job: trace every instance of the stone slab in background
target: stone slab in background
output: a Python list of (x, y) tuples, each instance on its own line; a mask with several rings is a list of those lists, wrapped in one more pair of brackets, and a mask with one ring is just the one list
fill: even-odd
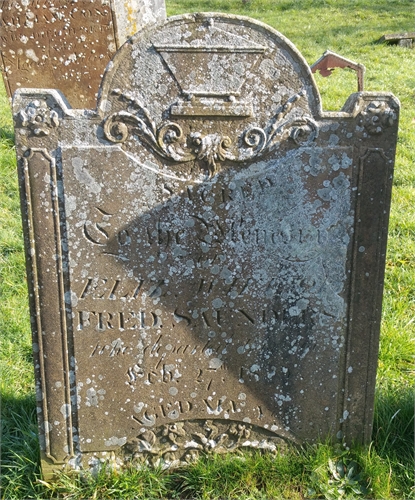
[(385, 34), (377, 41), (380, 43), (395, 44), (404, 47), (412, 48), (414, 45), (415, 36), (415, 32), (407, 32), (403, 33)]
[(164, 0), (73, 0), (57, 2), (53, 0), (3, 0), (1, 5), (0, 32), (1, 48), (1, 66), (7, 92), (10, 98), (18, 88), (56, 88), (63, 92), (72, 107), (79, 108), (94, 108), (96, 104), (96, 94), (106, 66), (117, 50), (126, 40), (146, 24), (165, 20)]
[(58, 91), (44, 90), (17, 93), (13, 104), (30, 288), (43, 467), (46, 474), (63, 467), (88, 468), (107, 460), (119, 466), (130, 462), (175, 465), (192, 460), (205, 451), (225, 452), (250, 448), (274, 450), (288, 443), (314, 442), (328, 437), (345, 443), (370, 441), (371, 435), (389, 206), (400, 104), (391, 94), (362, 92), (351, 95), (341, 112), (322, 113), (319, 95), (307, 63), (293, 45), (278, 32), (258, 22), (234, 16), (197, 14), (172, 18), (161, 27), (144, 29), (117, 53), (103, 81), (96, 113), (69, 109)]

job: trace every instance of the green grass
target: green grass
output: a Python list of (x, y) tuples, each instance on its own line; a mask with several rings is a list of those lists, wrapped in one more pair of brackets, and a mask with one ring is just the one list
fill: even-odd
[[(271, 25), (292, 41), (311, 65), (327, 48), (366, 66), (365, 90), (384, 90), (394, 92), (402, 104), (390, 223), (373, 437), (369, 448), (353, 447), (349, 450), (339, 449), (326, 444), (300, 449), (289, 449), (283, 454), (248, 454), (203, 457), (196, 463), (168, 474), (160, 470), (133, 470), (120, 473), (103, 469), (98, 476), (63, 475), (54, 485), (42, 482), (39, 463), (29, 317), (14, 147), (14, 137), (10, 112), (3, 87), (0, 92), (0, 301), (2, 426), (2, 499), (48, 498), (147, 499), (153, 498), (238, 499), (362, 498), (389, 499), (415, 498), (413, 469), (415, 294), (415, 93), (414, 83), (415, 50), (375, 43), (383, 33), (413, 31), (415, 5), (413, 0), (166, 0), (169, 15), (198, 11), (217, 11), (250, 16)], [(356, 78), (352, 72), (338, 70), (329, 78), (316, 77), (326, 111), (340, 109), (350, 93), (356, 90)]]

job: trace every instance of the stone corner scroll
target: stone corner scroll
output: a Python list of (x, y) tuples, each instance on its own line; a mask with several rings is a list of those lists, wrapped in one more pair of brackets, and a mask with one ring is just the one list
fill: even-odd
[(119, 468), (128, 463), (174, 466), (196, 459), (201, 453), (253, 448), (273, 451), (289, 443), (313, 442), (329, 437), (346, 443), (370, 441), (371, 433), (388, 218), (400, 103), (389, 93), (360, 92), (352, 95), (339, 113), (323, 113), (310, 68), (294, 46), (275, 30), (247, 18), (214, 14), (195, 14), (171, 18), (161, 26), (142, 30), (117, 52), (102, 83), (96, 112), (70, 109), (60, 92), (45, 89), (18, 91), (13, 102), (30, 290), (43, 469), (47, 476), (62, 468), (95, 468), (107, 460)]

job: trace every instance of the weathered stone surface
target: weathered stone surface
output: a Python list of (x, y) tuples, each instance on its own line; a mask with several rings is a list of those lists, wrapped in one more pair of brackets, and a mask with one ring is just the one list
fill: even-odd
[(400, 103), (389, 93), (353, 93), (340, 113), (322, 113), (320, 99), (307, 63), (289, 41), (271, 28), (246, 18), (207, 14), (172, 18), (156, 30), (147, 28), (118, 51), (103, 81), (96, 113), (68, 109), (58, 91), (21, 92), (16, 95), (14, 109), (31, 298), (44, 469), (65, 465), (90, 467), (101, 459), (180, 463), (208, 450), (227, 451), (242, 447), (274, 449), (288, 442), (314, 441), (327, 436), (348, 442), (370, 440), (389, 204)]
[(384, 42), (388, 44), (396, 44), (405, 47), (411, 48), (415, 46), (414, 42), (415, 38), (415, 32), (406, 32), (404, 33), (385, 34), (377, 41), (380, 43)]
[(165, 16), (164, 0), (73, 0), (56, 2), (55, 0), (2, 0), (0, 11), (1, 67), (8, 95), (12, 96), (17, 88), (56, 88), (63, 92), (71, 105), (76, 108), (95, 108), (97, 92), (106, 66), (118, 48), (144, 25), (164, 20)]
[(116, 34), (119, 47), (130, 37), (140, 30), (143, 26), (165, 20), (166, 15), (165, 6), (165, 0), (111, 0), (111, 7), (116, 20)]

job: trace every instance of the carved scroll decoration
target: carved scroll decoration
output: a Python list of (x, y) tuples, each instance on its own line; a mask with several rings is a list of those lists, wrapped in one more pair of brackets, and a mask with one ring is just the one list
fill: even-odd
[(151, 465), (159, 465), (163, 463), (167, 465), (191, 462), (198, 458), (201, 453), (226, 453), (240, 449), (261, 449), (273, 452), (285, 445), (285, 440), (274, 433), (244, 422), (213, 420), (195, 420), (191, 421), (182, 421), (164, 425), (153, 430), (143, 428), (136, 437), (128, 441), (122, 448), (122, 453), (127, 461), (133, 459), (142, 460)]
[(238, 162), (246, 161), (267, 153), (276, 148), (285, 140), (290, 139), (298, 145), (305, 145), (311, 143), (318, 136), (318, 126), (310, 117), (303, 117), (290, 121), (284, 119), (298, 100), (305, 96), (305, 90), (289, 98), (264, 128), (251, 126), (246, 129), (241, 136), (233, 139), (219, 134), (204, 134), (200, 132), (194, 132), (185, 136), (182, 129), (178, 123), (169, 121), (157, 125), (144, 105), (130, 93), (116, 89), (112, 92), (128, 103), (129, 107), (137, 109), (135, 113), (123, 110), (113, 113), (107, 117), (103, 125), (105, 137), (110, 141), (116, 143), (125, 143), (130, 137), (137, 138), (148, 146), (154, 152), (165, 159), (176, 162), (201, 161), (207, 169), (209, 177), (213, 176), (218, 170), (218, 163), (227, 160)]

